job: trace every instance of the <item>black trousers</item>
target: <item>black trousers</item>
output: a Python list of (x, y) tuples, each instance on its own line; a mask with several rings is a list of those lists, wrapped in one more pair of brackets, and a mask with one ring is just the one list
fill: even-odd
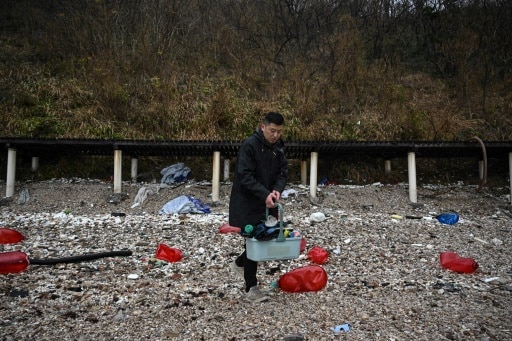
[[(235, 261), (236, 265), (244, 267), (244, 277), (246, 286), (245, 291), (248, 292), (250, 288), (258, 284), (257, 279), (257, 270), (258, 262), (248, 259), (246, 249), (239, 255)], [(279, 212), (276, 206), (276, 208), (269, 209), (269, 215), (273, 215), (275, 217), (279, 219)], [(246, 247), (244, 242), (244, 249)], [(255, 226), (257, 225), (252, 225)]]
[(257, 268), (258, 262), (248, 259), (247, 256), (246, 249), (244, 252), (239, 255), (235, 261), (236, 265), (244, 267), (244, 277), (246, 286), (245, 291), (248, 292), (250, 288), (258, 284), (257, 279)]

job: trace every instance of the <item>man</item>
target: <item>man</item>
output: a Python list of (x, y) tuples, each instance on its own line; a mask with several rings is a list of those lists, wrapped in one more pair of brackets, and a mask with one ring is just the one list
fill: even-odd
[[(243, 228), (249, 224), (255, 226), (260, 222), (265, 220), (266, 208), (272, 209), (269, 213), (277, 217), (275, 203), (279, 201), (288, 180), (288, 166), (283, 148), (284, 144), (281, 138), (284, 126), (284, 118), (280, 113), (270, 112), (265, 115), (261, 124), (254, 134), (246, 139), (240, 147), (236, 165), (235, 176), (230, 199), (229, 212), (229, 225)], [(248, 259), (245, 250), (231, 263), (231, 268), (245, 280), (245, 290), (247, 294), (247, 299), (252, 302), (261, 302), (269, 299), (258, 287), (257, 276), (257, 262)]]

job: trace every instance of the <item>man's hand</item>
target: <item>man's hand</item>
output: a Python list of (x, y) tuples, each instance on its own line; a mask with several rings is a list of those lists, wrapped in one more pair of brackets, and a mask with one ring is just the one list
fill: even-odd
[(280, 192), (279, 192), (275, 190), (273, 190), (272, 193), (274, 195), (275, 199), (274, 201), (277, 202), (279, 201), (281, 197)]
[(267, 197), (265, 201), (266, 207), (270, 208), (274, 208), (275, 206), (275, 204), (278, 200), (278, 196), (275, 195), (274, 191), (267, 196)]

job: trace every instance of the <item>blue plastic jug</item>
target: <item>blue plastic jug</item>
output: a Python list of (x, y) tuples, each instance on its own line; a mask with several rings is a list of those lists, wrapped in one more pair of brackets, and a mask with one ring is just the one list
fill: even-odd
[(458, 222), (459, 218), (459, 215), (456, 213), (444, 213), (437, 216), (438, 221), (444, 224), (452, 225)]

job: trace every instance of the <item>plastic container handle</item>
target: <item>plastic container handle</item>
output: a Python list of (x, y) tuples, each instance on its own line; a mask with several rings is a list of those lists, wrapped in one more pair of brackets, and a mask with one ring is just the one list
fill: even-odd
[[(283, 224), (284, 226), (283, 219), (283, 208), (281, 204), (280, 203), (276, 203), (275, 206), (277, 206), (279, 211), (279, 217), (280, 229), (278, 237), (276, 239), (277, 242), (282, 242), (286, 241), (286, 238), (284, 236), (284, 231)], [(266, 217), (268, 220), (269, 213), (269, 209), (270, 208), (266, 207)]]

